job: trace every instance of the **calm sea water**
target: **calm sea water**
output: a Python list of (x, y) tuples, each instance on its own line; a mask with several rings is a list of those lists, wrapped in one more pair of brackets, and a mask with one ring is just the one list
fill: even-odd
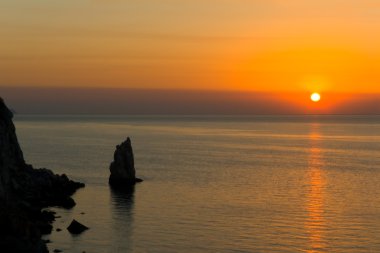
[[(17, 115), (15, 120), (19, 139), (27, 161), (38, 167), (47, 167), (58, 173), (66, 173), (72, 178), (86, 183), (86, 188), (79, 191), (73, 196), (78, 205), (72, 210), (53, 208), (61, 217), (54, 224), (54, 229), (61, 228), (61, 232), (54, 231), (48, 238), (53, 242), (49, 244), (49, 250), (60, 249), (66, 252), (290, 252), (380, 252), (380, 116), (296, 116), (221, 117), (131, 116), (27, 116)], [(116, 145), (127, 137), (131, 136), (135, 154), (137, 175), (145, 180), (142, 184), (137, 185), (133, 194), (114, 193), (108, 186), (109, 166)], [(71, 236), (65, 229), (74, 217), (91, 229), (78, 236)]]

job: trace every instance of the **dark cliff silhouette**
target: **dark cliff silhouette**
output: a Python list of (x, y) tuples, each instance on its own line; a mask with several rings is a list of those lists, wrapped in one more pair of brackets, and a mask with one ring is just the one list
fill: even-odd
[(46, 211), (41, 212), (41, 209), (49, 206), (60, 206), (66, 208), (72, 208), (75, 204), (74, 200), (70, 197), (78, 188), (84, 187), (84, 184), (72, 181), (65, 175), (55, 175), (52, 171), (45, 169), (35, 169), (30, 165), (26, 164), (23, 154), (17, 139), (15, 127), (12, 120), (13, 114), (4, 103), (3, 99), (0, 98), (0, 252), (28, 252), (32, 253), (47, 252), (46, 246), (41, 239), (41, 235), (50, 233), (52, 228), (51, 224), (54, 219), (54, 213)]

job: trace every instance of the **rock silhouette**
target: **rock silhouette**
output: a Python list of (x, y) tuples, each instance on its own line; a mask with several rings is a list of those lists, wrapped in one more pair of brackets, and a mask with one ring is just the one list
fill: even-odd
[(68, 231), (72, 234), (79, 234), (85, 231), (86, 230), (90, 229), (89, 228), (80, 223), (74, 219), (71, 223), (67, 228)]
[(52, 206), (59, 206), (67, 208), (72, 208), (75, 204), (74, 200), (70, 196), (79, 188), (84, 187), (84, 184), (75, 182), (71, 180), (65, 175), (56, 175), (52, 171), (45, 169), (35, 169), (30, 165), (26, 164), (23, 154), (17, 139), (15, 127), (12, 120), (13, 114), (0, 97), (0, 251), (9, 253), (14, 252), (29, 252), (33, 253), (48, 252), (45, 244), (41, 239), (42, 234), (50, 233), (52, 229), (51, 223), (55, 220), (54, 213), (46, 211), (41, 212), (41, 208)]
[(134, 164), (134, 156), (130, 138), (128, 137), (126, 141), (117, 146), (114, 155), (114, 161), (110, 165), (110, 170), (111, 174), (109, 178), (109, 184), (114, 187), (119, 188), (123, 188), (132, 186), (139, 182), (143, 181), (142, 179), (136, 178), (135, 173), (136, 175)]

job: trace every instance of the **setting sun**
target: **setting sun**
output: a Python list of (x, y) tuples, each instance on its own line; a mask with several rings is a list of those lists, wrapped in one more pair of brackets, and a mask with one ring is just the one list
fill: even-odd
[(319, 102), (321, 98), (320, 94), (318, 93), (313, 93), (310, 98), (312, 98), (310, 99), (314, 102)]

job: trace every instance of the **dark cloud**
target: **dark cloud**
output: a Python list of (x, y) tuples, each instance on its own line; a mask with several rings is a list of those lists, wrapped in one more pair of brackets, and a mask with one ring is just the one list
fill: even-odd
[(181, 90), (127, 89), (87, 88), (34, 88), (12, 87), (0, 87), (0, 94), (13, 109), (20, 113), (37, 114), (380, 114), (380, 94), (352, 94), (348, 96), (338, 95), (334, 97), (348, 97), (337, 102), (321, 101), (321, 106), (311, 105), (307, 94), (291, 93), (282, 94), (274, 93), (217, 91)]

